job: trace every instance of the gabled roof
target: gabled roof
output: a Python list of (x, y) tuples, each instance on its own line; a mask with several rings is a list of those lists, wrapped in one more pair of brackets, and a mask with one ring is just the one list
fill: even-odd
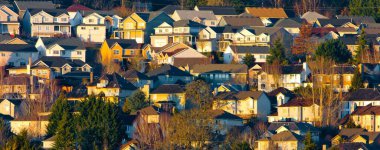
[(288, 131), (285, 131), (275, 134), (271, 137), (270, 138), (271, 140), (276, 141), (302, 141), (303, 139), (303, 137), (295, 133)]
[(348, 19), (352, 20), (352, 22), (356, 25), (365, 24), (376, 23), (375, 19), (373, 18), (375, 17), (369, 16), (349, 16), (341, 15), (337, 15), (337, 19)]
[(353, 115), (380, 115), (380, 106), (372, 106), (372, 104), (370, 104), (366, 106), (359, 106), (350, 114)]
[(174, 66), (166, 64), (163, 65), (158, 68), (151, 71), (146, 74), (146, 75), (150, 77), (161, 76), (167, 75), (172, 76), (192, 76), (191, 74), (185, 71), (181, 70), (178, 68)]
[(55, 9), (55, 4), (52, 3), (52, 1), (14, 1), (14, 2), (16, 5), (20, 10), (33, 9)]
[(108, 11), (106, 10), (89, 10), (87, 11), (80, 11), (80, 12), (84, 18), (85, 17), (86, 17), (94, 13), (95, 13), (103, 17), (110, 16), (112, 16), (116, 14), (113, 10)]
[(159, 115), (159, 111), (158, 113), (159, 108), (155, 106), (149, 106), (144, 108), (140, 110), (139, 109), (139, 113), (143, 115)]
[(177, 93), (184, 93), (184, 90), (180, 85), (176, 84), (163, 84), (152, 91), (151, 94), (162, 94)]
[(84, 50), (86, 49), (84, 43), (79, 39), (81, 38), (73, 37), (68, 38), (50, 37), (41, 37), (42, 42), (43, 42), (46, 47), (47, 48), (48, 48), (56, 44), (60, 45), (62, 48), (70, 50)]
[(0, 52), (4, 51), (5, 52), (38, 52), (38, 51), (35, 46), (28, 44), (0, 44)]
[(357, 45), (357, 36), (355, 35), (349, 35), (351, 36), (346, 35), (345, 36), (338, 38), (346, 45)]
[(337, 74), (354, 74), (356, 67), (354, 66), (338, 65), (340, 66), (334, 66), (334, 73)]
[(217, 20), (217, 19), (214, 13), (212, 12), (214, 11), (203, 11), (187, 10), (176, 10), (175, 12), (177, 13), (180, 18), (180, 20), (193, 20), (195, 18), (199, 18), (209, 20)]
[(302, 24), (302, 20), (297, 18), (288, 18), (286, 19), (281, 19), (276, 22), (273, 26), (273, 27), (277, 27), (292, 28), (300, 28)]
[(130, 70), (126, 70), (128, 71), (121, 73), (122, 76), (127, 79), (134, 79), (145, 80), (149, 80), (150, 78), (144, 74), (134, 69)]
[(263, 33), (269, 35), (271, 35), (277, 33), (277, 31), (284, 30), (282, 27), (253, 27), (251, 28), (246, 28), (248, 29), (252, 29), (256, 35), (259, 35)]
[(257, 27), (264, 27), (264, 25), (260, 18), (251, 16), (223, 16), (223, 18), (222, 18), (226, 23), (228, 25), (236, 27), (250, 26), (252, 27), (256, 26)]
[(253, 16), (263, 18), (288, 18), (288, 17), (283, 8), (271, 8), (253, 7), (246, 7), (246, 12)]
[(190, 20), (178, 20), (180, 21), (175, 21), (173, 24), (174, 27), (192, 27), (205, 28), (206, 26), (200, 23)]
[(168, 5), (164, 7), (159, 10), (159, 11), (163, 11), (165, 13), (169, 15), (172, 15), (176, 10), (180, 10), (183, 8), (179, 5)]
[(305, 133), (309, 131), (314, 132), (320, 131), (312, 125), (308, 123), (298, 122), (271, 122), (268, 128), (268, 130), (274, 133), (279, 127), (284, 126), (291, 131), (293, 131), (293, 132), (298, 130)]
[(21, 104), (22, 100), (18, 99), (0, 99), (0, 103), (4, 101), (5, 100), (9, 101), (10, 102), (15, 105), (19, 106)]
[(197, 10), (203, 11), (207, 10), (210, 11), (214, 11), (212, 12), (216, 15), (237, 15), (236, 11), (234, 7), (224, 6), (195, 6), (199, 9)]
[(349, 19), (318, 19), (318, 21), (322, 28), (323, 27), (329, 24), (330, 24), (335, 27), (339, 27), (347, 23), (351, 22), (351, 20)]
[(312, 104), (317, 104), (311, 99), (307, 99), (300, 96), (295, 96), (297, 97), (294, 97), (291, 99), (286, 103), (282, 105), (278, 106), (279, 107), (308, 107), (314, 105)]
[(340, 143), (337, 145), (332, 146), (330, 149), (333, 150), (347, 150), (351, 149), (354, 150), (352, 149), (359, 150), (367, 150), (369, 149), (366, 145), (361, 142), (343, 142), (341, 143)]
[(206, 65), (194, 65), (192, 71), (194, 73), (245, 73), (246, 75), (248, 67), (244, 64), (208, 64)]
[(101, 80), (106, 80), (108, 81), (108, 85), (107, 83), (106, 88), (118, 88), (128, 90), (136, 90), (137, 88), (131, 83), (125, 79), (117, 73), (114, 73), (110, 74), (104, 74), (98, 79)]
[(43, 11), (50, 15), (54, 17), (57, 17), (63, 14), (67, 14), (68, 16), (68, 12), (64, 9), (29, 9), (29, 11), (32, 16)]
[(221, 92), (217, 94), (214, 98), (214, 99), (219, 100), (245, 100), (247, 98), (258, 99), (262, 94), (266, 94), (264, 92), (260, 91), (239, 91), (237, 92)]
[(113, 45), (117, 43), (118, 44), (123, 48), (126, 49), (138, 49), (141, 47), (137, 44), (136, 40), (130, 39), (108, 39), (104, 40), (106, 41), (109, 47), (115, 46)]
[(243, 119), (239, 117), (223, 110), (216, 109), (218, 110), (209, 110), (208, 113), (212, 118), (217, 119), (233, 120), (241, 120)]
[(80, 4), (73, 4), (66, 9), (68, 12), (86, 11), (91, 11), (93, 10), (89, 8)]
[(304, 72), (303, 65), (298, 65), (298, 64), (296, 65), (292, 65), (282, 66), (281, 69), (281, 73), (284, 74), (298, 74), (302, 73), (303, 70)]
[(236, 45), (231, 45), (230, 47), (234, 53), (241, 54), (248, 54), (246, 53), (253, 54), (269, 54), (269, 52), (270, 48), (266, 46), (252, 46)]
[(347, 101), (380, 101), (380, 91), (378, 89), (368, 88), (362, 88), (350, 93), (351, 94), (348, 99), (344, 99)]
[(312, 21), (316, 21), (318, 19), (328, 19), (328, 17), (322, 15), (314, 11), (309, 11), (305, 13), (301, 16), (301, 18), (306, 20), (311, 23)]
[(49, 67), (62, 67), (66, 64), (68, 64), (72, 67), (81, 67), (85, 65), (86, 63), (81, 60), (69, 60), (62, 57), (56, 56), (43, 56), (34, 62), (33, 65), (37, 65), (39, 62), (43, 62), (43, 64), (45, 64)]
[(138, 16), (146, 22), (150, 22), (151, 21), (162, 13), (164, 12), (162, 11), (155, 11), (151, 12), (142, 12), (136, 13)]
[(275, 89), (268, 93), (267, 94), (268, 96), (273, 97), (279, 94), (280, 93), (281, 93), (288, 97), (293, 97), (295, 94), (291, 91), (283, 87), (278, 87), (280, 88)]

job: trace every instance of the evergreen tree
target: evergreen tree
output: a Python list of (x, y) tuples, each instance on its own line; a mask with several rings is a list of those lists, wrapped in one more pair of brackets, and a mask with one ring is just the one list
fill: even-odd
[(243, 63), (247, 65), (249, 69), (250, 68), (253, 67), (255, 63), (255, 57), (251, 54), (250, 53), (246, 53), (245, 57), (243, 59)]
[(363, 87), (363, 83), (361, 74), (358, 68), (357, 68), (354, 73), (354, 74), (353, 78), (351, 82), (351, 86), (350, 91), (354, 91), (358, 90), (358, 89)]
[(0, 120), (0, 147), (4, 147), (6, 143), (11, 137), (11, 130), (9, 124), (5, 122), (1, 117)]
[(75, 120), (73, 115), (68, 111), (67, 111), (63, 113), (62, 119), (58, 122), (58, 126), (56, 130), (55, 140), (54, 147), (56, 149), (75, 149)]
[(346, 45), (344, 45), (342, 41), (338, 40), (329, 40), (319, 45), (316, 51), (316, 56), (327, 58), (333, 60), (337, 63), (345, 63), (349, 62), (352, 58), (351, 52), (347, 49)]
[(315, 150), (317, 149), (317, 145), (313, 142), (311, 135), (311, 134), (310, 130), (309, 133), (308, 131), (303, 142), (304, 146), (304, 150)]
[(59, 121), (61, 121), (64, 113), (70, 111), (70, 106), (64, 94), (62, 92), (54, 104), (51, 110), (51, 114), (49, 118), (49, 123), (47, 127), (47, 134), (48, 136), (52, 136), (55, 135), (56, 131), (56, 130), (58, 126)]
[(131, 113), (135, 112), (147, 106), (148, 106), (148, 102), (147, 102), (145, 93), (140, 90), (139, 90), (135, 92), (128, 98), (127, 98), (123, 106), (123, 112), (128, 113), (128, 114)]
[(363, 29), (360, 34), (360, 35), (357, 40), (358, 48), (355, 52), (356, 53), (355, 58), (355, 60), (354, 58), (356, 64), (358, 64), (362, 62), (363, 60), (364, 51), (366, 50), (367, 46), (367, 42), (365, 38), (365, 36), (364, 29)]
[(285, 56), (285, 49), (280, 40), (281, 39), (277, 39), (272, 47), (271, 47), (269, 51), (270, 55), (267, 58), (267, 63), (270, 64), (275, 63), (273, 62), (278, 61), (283, 65), (288, 63), (288, 62)]

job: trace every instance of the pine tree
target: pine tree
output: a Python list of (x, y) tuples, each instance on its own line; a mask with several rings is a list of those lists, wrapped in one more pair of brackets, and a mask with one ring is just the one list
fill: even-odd
[(255, 62), (255, 58), (252, 54), (248, 53), (246, 53), (245, 57), (243, 59), (243, 63), (247, 65), (248, 68), (250, 68), (254, 66)]
[(367, 42), (365, 38), (365, 34), (364, 29), (363, 29), (360, 34), (360, 35), (357, 40), (358, 49), (354, 52), (356, 53), (355, 58), (354, 60), (356, 64), (358, 64), (362, 62), (363, 60), (364, 51), (366, 50), (367, 46)]
[(358, 90), (358, 89), (363, 87), (363, 83), (361, 74), (359, 70), (360, 69), (356, 69), (354, 73), (353, 80), (351, 82), (351, 86), (350, 91), (354, 91)]
[(319, 57), (322, 57), (333, 60), (337, 63), (345, 63), (349, 62), (352, 58), (351, 52), (348, 50), (346, 45), (344, 45), (342, 41), (338, 40), (329, 40), (319, 45), (316, 51), (315, 55)]
[(270, 55), (267, 58), (267, 62), (268, 64), (272, 64), (276, 61), (279, 61), (282, 65), (283, 63), (283, 65), (288, 63), (288, 62), (285, 56), (285, 49), (280, 40), (281, 39), (277, 39), (274, 43), (273, 47), (271, 47), (269, 51)]
[(311, 135), (311, 134), (310, 130), (309, 133), (308, 131), (303, 142), (304, 146), (304, 150), (315, 150), (317, 149), (317, 145), (313, 142)]
[(56, 130), (55, 140), (54, 147), (56, 149), (74, 149), (75, 147), (75, 120), (73, 115), (68, 111), (67, 111), (63, 113), (62, 119), (58, 122), (58, 126)]
[(49, 118), (49, 123), (47, 127), (47, 134), (48, 136), (52, 136), (55, 135), (56, 131), (56, 130), (58, 126), (59, 121), (62, 120), (62, 117), (65, 112), (70, 111), (70, 106), (64, 94), (62, 92), (54, 104), (51, 110), (51, 114)]
[(131, 96), (127, 98), (123, 106), (123, 112), (128, 113), (128, 114), (131, 113), (135, 112), (147, 106), (148, 106), (148, 102), (147, 102), (145, 93), (140, 90), (134, 92)]

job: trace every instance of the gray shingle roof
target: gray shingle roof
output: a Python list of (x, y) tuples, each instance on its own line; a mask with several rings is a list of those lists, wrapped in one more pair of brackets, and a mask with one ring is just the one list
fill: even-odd
[(0, 44), (0, 51), (17, 52), (38, 52), (38, 51), (35, 47), (35, 46), (28, 44)]
[(153, 94), (168, 93), (183, 93), (184, 91), (184, 90), (180, 85), (176, 84), (165, 84), (163, 85), (162, 85), (158, 87), (151, 92)]
[(174, 27), (194, 27), (205, 28), (206, 26), (197, 22), (190, 20), (178, 20), (180, 21), (175, 21), (173, 24)]
[(42, 11), (43, 11), (55, 17), (59, 16), (63, 14), (67, 14), (68, 16), (68, 12), (64, 9), (29, 9), (29, 11), (32, 16)]
[(42, 62), (50, 67), (61, 67), (66, 64), (68, 64), (73, 67), (81, 67), (87, 63), (82, 62), (84, 61), (78, 60), (69, 60), (62, 57), (50, 56), (43, 56), (34, 62), (33, 65), (35, 65), (39, 62), (42, 61)]
[(367, 100), (376, 101), (380, 101), (380, 91), (378, 89), (368, 88), (362, 88), (350, 93), (351, 94), (348, 99), (344, 99), (346, 100), (349, 101), (369, 101)]
[(168, 5), (164, 7), (159, 10), (159, 11), (163, 11), (165, 13), (169, 15), (173, 14), (176, 10), (180, 10), (183, 8), (179, 5)]
[(222, 6), (197, 6), (199, 10), (203, 11), (205, 10), (214, 11), (212, 12), (216, 15), (237, 15), (236, 11), (234, 7)]
[(232, 50), (236, 53), (240, 54), (244, 54), (248, 53), (253, 54), (269, 54), (269, 52), (270, 48), (266, 46), (240, 46), (232, 45), (230, 46)]
[(224, 16), (223, 19), (226, 23), (228, 25), (236, 27), (251, 26), (257, 26), (264, 27), (264, 25), (260, 18), (251, 16)]
[(271, 137), (270, 138), (271, 140), (278, 141), (302, 141), (303, 139), (303, 137), (295, 133), (288, 131), (285, 131), (275, 134)]
[(247, 67), (245, 64), (216, 64), (198, 65), (199, 64), (195, 65), (194, 64), (192, 72), (195, 73), (247, 73), (248, 68)]
[(129, 79), (136, 79), (136, 78), (140, 80), (149, 80), (150, 78), (144, 74), (140, 72), (137, 72), (139, 71), (132, 69), (134, 70), (128, 70), (125, 72), (124, 72), (121, 74), (124, 78)]
[(67, 38), (49, 37), (42, 37), (41, 39), (47, 48), (56, 44), (60, 45), (62, 48), (70, 50), (84, 50), (86, 49), (84, 44), (80, 39), (80, 38), (75, 37)]
[(176, 67), (171, 65), (165, 64), (158, 68), (151, 71), (146, 74), (147, 76), (152, 77), (164, 75), (175, 76), (192, 76), (191, 74)]
[(284, 126), (288, 128), (289, 130), (294, 131), (298, 130), (305, 133), (309, 131), (313, 132), (317, 132), (319, 130), (313, 126), (312, 125), (308, 123), (296, 122), (273, 122), (269, 125), (268, 130), (274, 133), (279, 127)]
[(302, 23), (302, 20), (295, 18), (288, 18), (286, 19), (281, 19), (276, 22), (273, 26), (274, 27), (284, 27), (297, 28), (301, 27)]
[(181, 20), (192, 20), (197, 17), (198, 18), (209, 20), (217, 20), (216, 16), (214, 15), (213, 11), (203, 11), (187, 10), (176, 10), (176, 11), (178, 14)]
[(236, 120), (241, 120), (243, 119), (239, 117), (223, 110), (209, 110), (209, 112), (208, 112), (211, 117), (215, 119), (221, 119)]
[(105, 74), (100, 77), (99, 80), (107, 80), (108, 82), (109, 83), (105, 86), (108, 88), (118, 88), (128, 90), (136, 90), (137, 88), (131, 83), (125, 79), (120, 75), (116, 73), (111, 73), (113, 74)]
[(371, 16), (347, 16), (337, 15), (337, 18), (340, 19), (352, 19), (352, 22), (356, 25), (365, 24), (372, 23), (376, 23), (375, 19)]
[(14, 1), (14, 2), (16, 5), (20, 10), (33, 9), (55, 9), (55, 4), (52, 3), (52, 1)]
[(113, 46), (116, 42), (117, 43), (123, 48), (128, 49), (138, 49), (140, 47), (137, 43), (136, 40), (128, 39), (106, 39), (106, 41), (109, 47)]
[(318, 19), (318, 21), (322, 27), (323, 27), (329, 24), (333, 25), (334, 27), (338, 27), (343, 25), (349, 22), (351, 22), (351, 19)]

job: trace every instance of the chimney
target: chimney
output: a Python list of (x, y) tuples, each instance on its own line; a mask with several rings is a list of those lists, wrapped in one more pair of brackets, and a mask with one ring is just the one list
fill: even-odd
[(27, 74), (30, 75), (32, 74), (31, 71), (32, 60), (30, 56), (28, 59), (28, 65), (26, 66), (27, 68)]
[(363, 83), (364, 88), (368, 88), (368, 84), (369, 84), (367, 80), (366, 79)]
[(322, 146), (322, 150), (326, 150), (327, 148), (326, 144), (323, 144)]
[(90, 72), (90, 83), (93, 83), (93, 72)]

